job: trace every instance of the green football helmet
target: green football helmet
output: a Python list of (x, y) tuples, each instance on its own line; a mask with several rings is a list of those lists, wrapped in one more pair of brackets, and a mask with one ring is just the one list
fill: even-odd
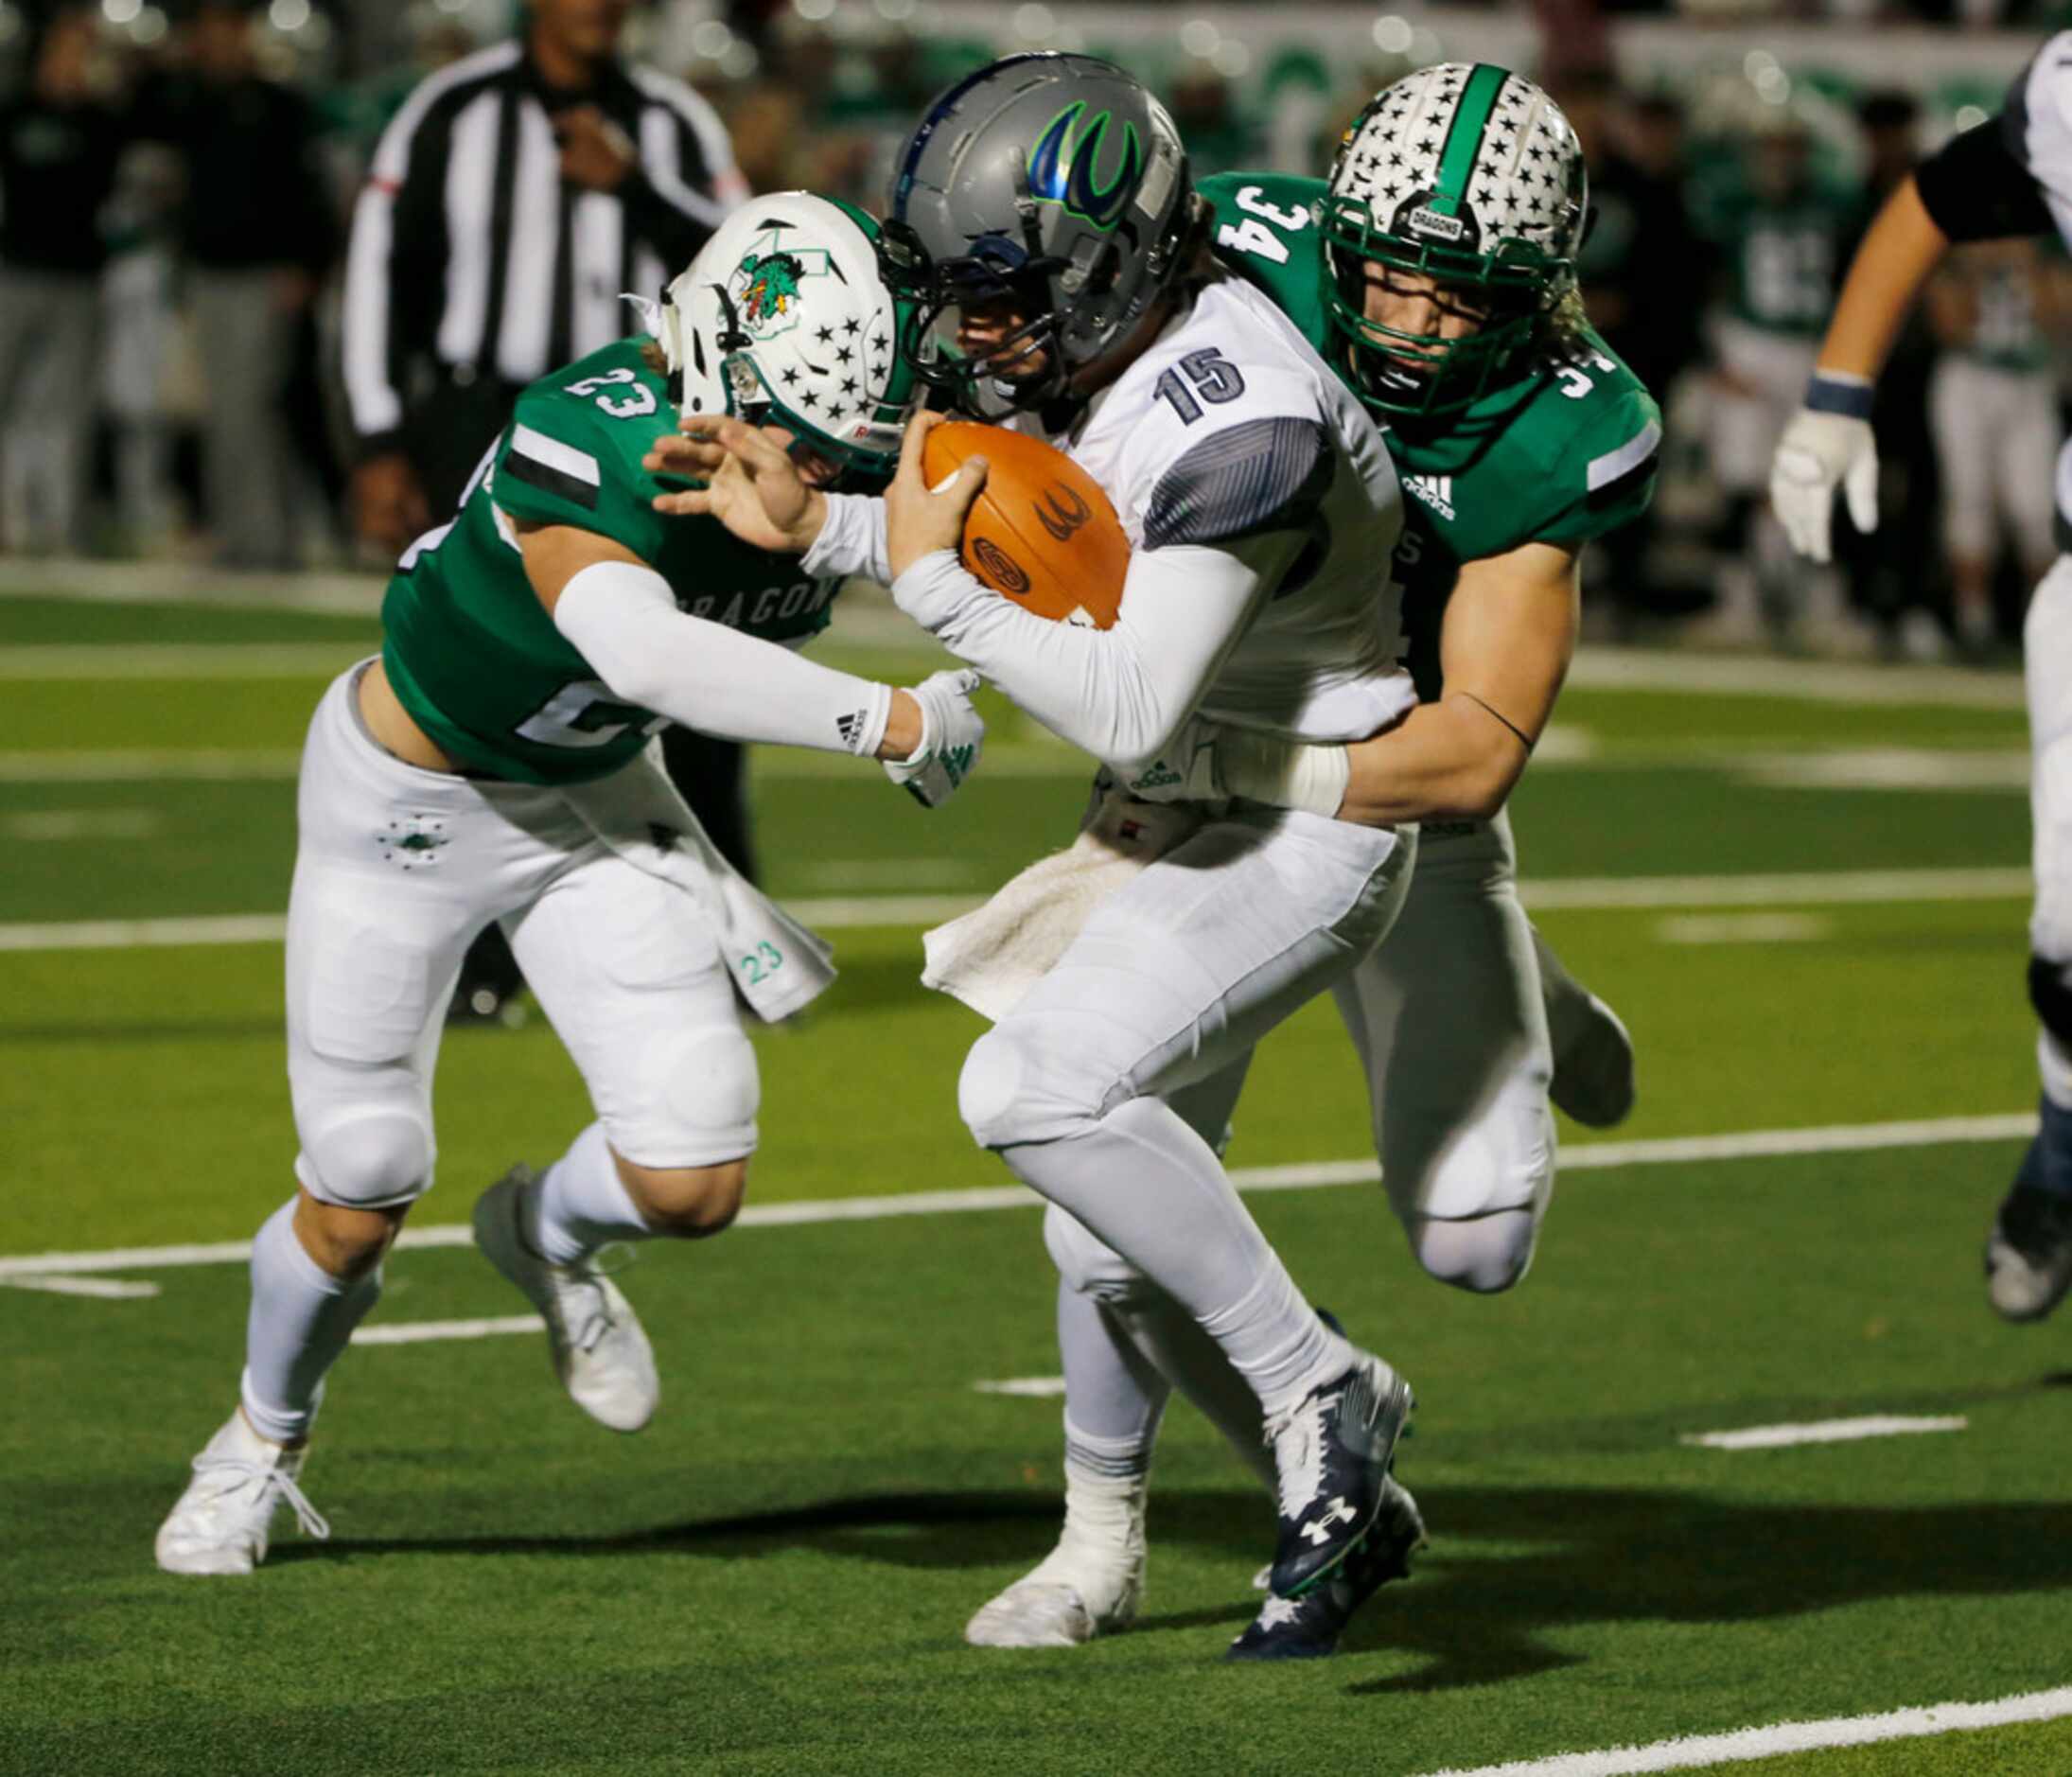
[[(1536, 84), (1491, 63), (1446, 63), (1420, 70), (1386, 87), (1369, 102), (1341, 140), (1321, 218), (1326, 238), (1326, 302), (1334, 326), (1346, 339), (1357, 383), (1369, 406), (1391, 414), (1458, 413), (1515, 376), (1576, 283), (1574, 265), (1587, 217), (1587, 174), (1579, 140), (1558, 106)], [(1432, 280), (1450, 297), (1471, 304), (1484, 317), (1477, 330), (1454, 341), (1387, 326), (1365, 316), (1366, 265), (1371, 262)]]

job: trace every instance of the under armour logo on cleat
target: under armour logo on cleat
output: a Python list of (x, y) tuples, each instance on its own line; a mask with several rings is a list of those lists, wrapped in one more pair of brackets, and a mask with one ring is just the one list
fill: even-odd
[(1331, 1527), (1336, 1523), (1356, 1522), (1358, 1512), (1346, 1503), (1343, 1496), (1339, 1496), (1317, 1521), (1304, 1527), (1301, 1534), (1315, 1545), (1322, 1546), (1331, 1539)]

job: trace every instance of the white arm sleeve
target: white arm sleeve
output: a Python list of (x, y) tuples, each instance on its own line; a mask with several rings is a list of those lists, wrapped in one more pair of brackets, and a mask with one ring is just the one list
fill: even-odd
[(667, 582), (650, 568), (613, 560), (586, 567), (569, 579), (553, 607), (553, 622), (617, 697), (709, 734), (872, 757), (883, 740), (891, 704), (891, 688), (814, 664), (777, 645), (678, 611)]
[(1104, 631), (1040, 619), (974, 579), (952, 551), (939, 551), (913, 564), (893, 589), (900, 607), (1049, 730), (1126, 774), (1156, 758), (1200, 701), (1259, 603), (1299, 554), (1306, 540), (1299, 534), (1281, 532), (1218, 545), (1177, 544), (1132, 554), (1116, 623)]
[(814, 578), (842, 578), (860, 574), (888, 586), (892, 577), (887, 558), (887, 537), (885, 501), (879, 497), (832, 494), (826, 497), (826, 518), (819, 535), (801, 558), (802, 571)]

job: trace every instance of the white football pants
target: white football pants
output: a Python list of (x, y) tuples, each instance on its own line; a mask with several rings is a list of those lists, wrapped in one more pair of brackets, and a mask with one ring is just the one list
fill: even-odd
[[(2072, 963), (2072, 555), (2061, 555), (2034, 589), (2024, 626), (2024, 671), (2031, 740), (2032, 866), (2035, 888), (2030, 924), (2030, 949), (2036, 957)], [(2041, 1029), (2038, 1039), (2039, 1067), (2044, 1090), (2060, 1108), (2072, 1109), (2072, 1049)]]
[[(581, 1071), (612, 1148), (629, 1162), (659, 1169), (718, 1164), (753, 1151), (758, 1077), (717, 936), (691, 895), (624, 862), (597, 838), (554, 789), (420, 770), (388, 754), (363, 728), (355, 695), (362, 665), (334, 680), (311, 719), (297, 796), (299, 838), (286, 943), (289, 1067), (300, 1148), (296, 1174), (314, 1198), (362, 1209), (409, 1203), (431, 1186), (434, 1152), (430, 1088), (445, 1015), (464, 951), (491, 921), (501, 923), (532, 989)], [(646, 754), (624, 769), (659, 772)]]
[(2052, 467), (2061, 439), (2054, 379), (2047, 370), (2026, 372), (1999, 368), (1950, 352), (1938, 361), (1930, 384), (1930, 413), (1943, 490), (1943, 520), (1946, 548), (1955, 555), (1984, 560), (1993, 556), (2002, 520), (2006, 522), (2025, 571), (2032, 572), (2054, 554)]

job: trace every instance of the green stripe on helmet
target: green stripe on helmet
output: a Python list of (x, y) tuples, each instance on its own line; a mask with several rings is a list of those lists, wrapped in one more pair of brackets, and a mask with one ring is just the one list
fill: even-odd
[(1500, 92), (1509, 74), (1504, 68), (1478, 62), (1466, 81), (1444, 143), (1431, 208), (1448, 216), (1456, 215)]

